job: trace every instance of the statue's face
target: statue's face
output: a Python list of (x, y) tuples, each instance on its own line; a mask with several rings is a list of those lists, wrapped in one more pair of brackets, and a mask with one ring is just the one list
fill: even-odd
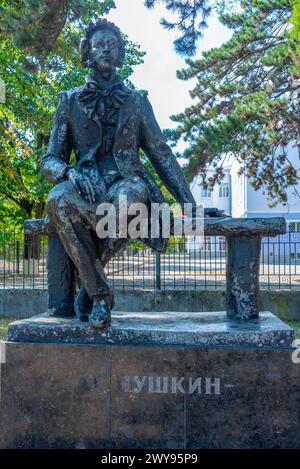
[(96, 63), (97, 67), (100, 71), (109, 71), (115, 68), (118, 60), (119, 52), (118, 40), (116, 36), (112, 31), (108, 30), (97, 30), (92, 36), (90, 40), (90, 58)]

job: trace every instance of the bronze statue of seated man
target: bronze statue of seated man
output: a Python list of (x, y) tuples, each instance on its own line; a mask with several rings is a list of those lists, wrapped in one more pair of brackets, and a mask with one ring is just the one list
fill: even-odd
[[(85, 37), (79, 45), (84, 66), (91, 69), (84, 86), (61, 93), (47, 152), (40, 160), (47, 179), (56, 184), (49, 194), (47, 208), (50, 223), (55, 229), (68, 255), (77, 269), (82, 286), (75, 303), (75, 309), (83, 321), (89, 320), (94, 327), (101, 327), (110, 324), (110, 311), (113, 305), (113, 295), (104, 271), (105, 264), (126, 242), (125, 238), (99, 239), (96, 232), (98, 218), (96, 212), (98, 204), (108, 201), (117, 207), (120, 195), (126, 195), (128, 205), (138, 202), (148, 205), (165, 202), (161, 191), (140, 160), (139, 149), (143, 150), (153, 165), (158, 175), (169, 191), (180, 204), (195, 202), (179, 165), (169, 146), (165, 142), (147, 97), (144, 93), (132, 90), (125, 86), (121, 77), (116, 74), (116, 68), (123, 66), (125, 54), (125, 45), (118, 27), (106, 20), (101, 19), (87, 28)], [(149, 238), (144, 241), (154, 249), (164, 251), (167, 240), (162, 238), (154, 239)], [(75, 153), (76, 165), (70, 165), (71, 151)]]

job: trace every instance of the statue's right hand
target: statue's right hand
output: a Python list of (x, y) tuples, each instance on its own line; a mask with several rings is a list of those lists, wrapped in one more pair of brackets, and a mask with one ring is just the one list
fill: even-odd
[(95, 192), (91, 182), (89, 178), (80, 173), (76, 168), (70, 168), (68, 171), (67, 176), (70, 181), (73, 185), (78, 193), (81, 194), (91, 203), (95, 202)]

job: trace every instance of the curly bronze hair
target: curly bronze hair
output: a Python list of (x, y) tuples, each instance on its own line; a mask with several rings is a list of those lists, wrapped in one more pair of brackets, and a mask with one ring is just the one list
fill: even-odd
[(85, 37), (81, 39), (79, 47), (81, 58), (82, 65), (87, 68), (93, 66), (89, 59), (90, 40), (95, 31), (100, 30), (108, 30), (112, 31), (115, 35), (118, 41), (119, 50), (119, 54), (116, 66), (119, 68), (124, 65), (125, 55), (125, 42), (122, 37), (120, 30), (114, 23), (110, 22), (105, 19), (100, 19), (95, 23), (90, 23), (85, 32)]

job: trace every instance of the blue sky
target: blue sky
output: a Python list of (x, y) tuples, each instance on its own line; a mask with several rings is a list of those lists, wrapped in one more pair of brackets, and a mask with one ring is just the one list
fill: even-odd
[[(183, 111), (192, 101), (189, 95), (189, 91), (192, 87), (192, 81), (186, 82), (176, 79), (176, 71), (185, 66), (185, 61), (174, 52), (173, 41), (178, 33), (165, 30), (159, 23), (160, 17), (165, 16), (170, 19), (170, 15), (161, 4), (153, 10), (147, 10), (144, 6), (144, 0), (115, 0), (116, 8), (106, 17), (115, 23), (133, 41), (141, 45), (141, 49), (147, 53), (145, 57), (144, 64), (137, 66), (131, 79), (134, 84), (139, 88), (148, 90), (150, 99), (159, 125), (163, 128), (174, 127), (174, 123), (170, 120), (169, 116)], [(212, 18), (206, 31), (204, 39), (199, 42), (196, 58), (201, 57), (201, 52), (220, 45), (230, 37), (229, 31), (219, 23), (216, 18)]]

